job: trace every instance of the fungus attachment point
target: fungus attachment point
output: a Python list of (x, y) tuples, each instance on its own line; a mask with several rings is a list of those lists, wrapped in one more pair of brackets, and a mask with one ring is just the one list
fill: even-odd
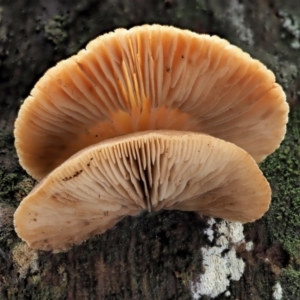
[(146, 131), (104, 141), (84, 149), (73, 156), (52, 172), (23, 200), (15, 213), (15, 226), (17, 234), (32, 248), (58, 252), (80, 243), (91, 236), (105, 232), (125, 216), (138, 214), (142, 210), (178, 209), (243, 222), (253, 221), (261, 217), (268, 209), (271, 195), (270, 187), (256, 163), (250, 155), (236, 145), (204, 134), (174, 131)]
[(163, 129), (202, 132), (232, 142), (247, 151), (258, 162), (277, 149), (285, 134), (287, 120), (288, 108), (283, 90), (275, 81), (274, 74), (258, 61), (253, 59), (241, 50), (216, 36), (202, 35), (168, 26), (152, 25), (144, 25), (127, 30), (123, 29), (101, 36), (89, 43), (85, 49), (47, 71), (38, 82), (22, 106), (15, 124), (15, 143), (21, 165), (35, 178), (40, 180), (74, 154), (84, 148), (109, 138), (140, 131)]

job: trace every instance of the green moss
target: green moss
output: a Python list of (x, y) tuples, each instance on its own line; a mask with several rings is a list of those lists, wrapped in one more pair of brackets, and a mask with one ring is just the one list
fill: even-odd
[(34, 184), (34, 180), (30, 178), (20, 166), (18, 160), (16, 152), (14, 146), (14, 141), (13, 134), (11, 133), (0, 132), (0, 202), (16, 207), (22, 199), (25, 196), (29, 193), (32, 188)]
[(261, 165), (262, 170), (267, 177), (271, 185), (273, 194), (271, 207), (265, 218), (268, 232), (268, 239), (271, 244), (279, 242), (288, 254), (289, 258), (289, 264), (287, 268), (282, 270), (280, 278), (284, 293), (286, 299), (295, 299), (296, 295), (299, 295), (300, 283), (300, 272), (296, 270), (300, 269), (300, 174), (300, 107), (294, 107), (291, 111), (286, 138), (279, 149), (265, 161)]
[(34, 184), (34, 180), (28, 176), (20, 174), (7, 172), (0, 167), (0, 202), (6, 203), (16, 207), (19, 203), (31, 190)]
[(67, 16), (57, 15), (52, 19), (47, 22), (44, 27), (44, 33), (46, 38), (50, 40), (56, 45), (60, 45), (64, 43), (67, 39), (68, 36), (67, 33), (66, 27), (68, 22), (68, 18)]
[(292, 256), (296, 256), (300, 254), (299, 249), (299, 244), (300, 240), (296, 238), (300, 233), (300, 146), (300, 136), (299, 132), (300, 124), (300, 110), (299, 107), (292, 109), (286, 137), (280, 148), (264, 162), (261, 164), (261, 168), (271, 184), (273, 196), (270, 210), (266, 218), (268, 224), (268, 228), (270, 232), (270, 237), (272, 242), (280, 242), (288, 253)]
[(0, 189), (0, 197), (4, 198), (7, 195), (12, 191), (14, 190), (15, 185), (15, 181), (17, 178), (17, 174), (11, 173), (5, 174), (3, 170), (2, 172), (0, 169), (0, 180), (1, 184)]
[(283, 289), (284, 293), (284, 299), (289, 300), (299, 299), (300, 289), (300, 271), (295, 270), (291, 266), (283, 271), (280, 279), (281, 283), (284, 287)]
[(28, 276), (27, 281), (28, 279), (28, 284), (30, 284), (34, 286), (38, 285), (41, 281), (41, 279), (40, 275), (31, 275), (33, 276)]

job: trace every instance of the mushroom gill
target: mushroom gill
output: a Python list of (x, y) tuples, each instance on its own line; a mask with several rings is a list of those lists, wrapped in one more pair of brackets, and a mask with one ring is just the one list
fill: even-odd
[(15, 144), (21, 165), (35, 178), (40, 180), (74, 154), (84, 148), (109, 138), (142, 131), (163, 129), (200, 132), (232, 142), (250, 153), (258, 163), (278, 147), (284, 136), (286, 128), (288, 109), (283, 90), (275, 81), (274, 74), (261, 63), (220, 37), (200, 34), (168, 26), (154, 25), (136, 26), (130, 30), (120, 29), (99, 37), (92, 41), (76, 55), (62, 61), (52, 68), (39, 80), (22, 106), (15, 124)]
[(204, 134), (188, 132), (155, 130), (142, 132), (106, 140), (84, 149), (70, 158), (48, 175), (36, 187), (21, 203), (14, 215), (14, 223), (17, 234), (33, 248), (58, 252), (80, 243), (91, 236), (105, 232), (125, 216), (138, 214), (142, 210), (156, 211), (162, 209), (178, 209), (235, 221), (250, 222), (260, 218), (268, 209), (271, 197), (270, 186), (252, 157), (242, 149), (231, 143)]

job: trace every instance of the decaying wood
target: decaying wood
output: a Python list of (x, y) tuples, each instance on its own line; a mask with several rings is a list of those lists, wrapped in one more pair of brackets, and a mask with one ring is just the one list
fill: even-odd
[[(117, 27), (130, 27), (135, 24), (152, 23), (168, 24), (204, 33), (216, 34), (239, 46), (273, 70), (286, 92), (291, 108), (290, 121), (286, 139), (279, 150), (260, 165), (273, 188), (273, 199), (271, 209), (263, 219), (245, 227), (246, 240), (254, 243), (254, 251), (236, 250), (246, 263), (245, 273), (241, 280), (232, 282), (229, 288), (230, 296), (220, 295), (215, 299), (254, 299), (271, 300), (275, 283), (281, 283), (284, 299), (298, 299), (300, 295), (300, 243), (298, 238), (300, 230), (300, 112), (299, 104), (300, 90), (299, 70), (300, 62), (300, 5), (295, 1), (266, 0), (242, 1), (193, 0), (153, 1), (136, 0), (130, 1), (109, 0), (43, 1), (15, 0), (13, 6), (10, 1), (1, 0), (0, 5), (0, 146), (0, 299), (191, 299), (190, 284), (203, 271), (201, 247), (209, 243), (203, 232), (205, 221), (191, 213), (175, 212), (163, 212), (155, 214), (143, 214), (136, 218), (126, 218), (105, 234), (94, 238), (66, 253), (56, 254), (32, 251), (18, 239), (13, 229), (12, 215), (19, 202), (33, 188), (34, 182), (20, 167), (13, 145), (13, 126), (20, 104), (41, 75), (58, 61), (75, 53), (94, 37)], [(201, 299), (210, 299), (206, 295)]]

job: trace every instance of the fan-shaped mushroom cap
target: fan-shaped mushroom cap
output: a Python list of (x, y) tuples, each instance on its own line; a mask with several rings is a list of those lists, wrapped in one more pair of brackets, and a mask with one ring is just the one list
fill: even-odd
[(274, 74), (258, 61), (253, 59), (241, 50), (216, 36), (202, 35), (168, 26), (152, 25), (144, 25), (127, 30), (123, 29), (101, 36), (89, 43), (86, 48), (70, 58), (59, 63), (51, 69), (39, 80), (29, 96), (21, 107), (15, 126), (16, 146), (21, 165), (36, 179), (42, 178), (76, 152), (88, 146), (109, 138), (143, 130), (168, 129), (202, 132), (234, 143), (249, 152), (258, 163), (278, 147), (285, 134), (288, 110), (283, 90), (275, 81)]
[(22, 201), (14, 216), (16, 232), (30, 247), (47, 250), (59, 251), (81, 242), (92, 235), (102, 233), (126, 215), (137, 215), (140, 210), (179, 209), (242, 222), (249, 222), (261, 217), (268, 209), (271, 196), (269, 185), (256, 163), (250, 155), (234, 144), (203, 134), (195, 133), (158, 130), (132, 134), (98, 143), (79, 152), (53, 171)]

